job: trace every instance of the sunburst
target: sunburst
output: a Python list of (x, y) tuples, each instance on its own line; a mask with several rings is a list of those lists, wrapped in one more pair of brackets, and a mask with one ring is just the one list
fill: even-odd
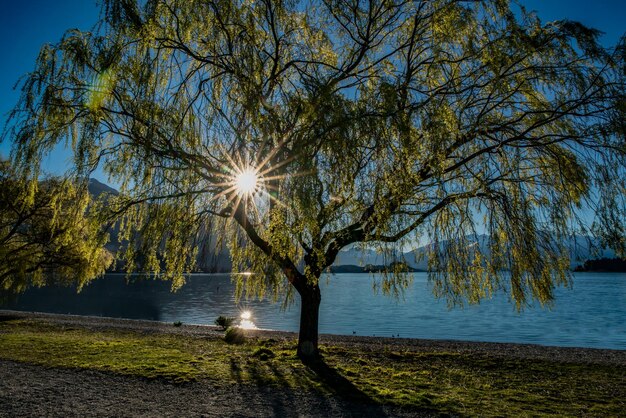
[(225, 148), (220, 147), (221, 154), (227, 162), (219, 176), (225, 181), (212, 185), (222, 189), (219, 193), (215, 194), (212, 199), (223, 199), (223, 207), (228, 208), (232, 217), (241, 204), (247, 209), (251, 209), (256, 216), (260, 217), (259, 206), (261, 202), (277, 204), (281, 206), (286, 206), (277, 196), (278, 188), (277, 183), (289, 177), (295, 177), (310, 174), (310, 172), (297, 172), (281, 173), (285, 167), (295, 159), (293, 156), (278, 162), (274, 161), (274, 157), (284, 147), (286, 141), (279, 142), (272, 150), (262, 157), (267, 146), (267, 140), (258, 151), (258, 159), (250, 158), (246, 155), (228, 152)]
[(236, 191), (240, 196), (244, 196), (253, 195), (257, 190), (259, 181), (256, 170), (249, 168), (241, 172), (236, 175), (235, 180)]

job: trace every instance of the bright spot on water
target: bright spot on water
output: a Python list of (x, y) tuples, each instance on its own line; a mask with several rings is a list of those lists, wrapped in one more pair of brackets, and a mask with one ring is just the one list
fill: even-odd
[(249, 320), (241, 320), (239, 326), (239, 328), (244, 329), (257, 329), (256, 325), (251, 321)]
[(250, 311), (246, 310), (241, 313), (240, 318), (239, 328), (246, 329), (257, 329), (256, 325), (251, 321), (252, 315)]

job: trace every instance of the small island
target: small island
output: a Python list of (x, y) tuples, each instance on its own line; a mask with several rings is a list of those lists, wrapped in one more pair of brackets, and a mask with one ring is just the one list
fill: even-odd
[(585, 261), (584, 265), (577, 266), (573, 271), (578, 272), (626, 272), (626, 259), (614, 258), (601, 258), (597, 259), (593, 259)]
[(329, 268), (330, 272), (335, 274), (342, 273), (372, 273), (395, 272), (407, 273), (420, 272), (424, 272), (425, 270), (416, 269), (404, 262), (393, 262), (388, 265), (381, 265), (367, 264), (363, 266), (355, 265), (334, 265)]

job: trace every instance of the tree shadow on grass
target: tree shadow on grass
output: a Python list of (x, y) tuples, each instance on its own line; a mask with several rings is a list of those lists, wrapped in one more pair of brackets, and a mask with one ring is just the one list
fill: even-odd
[(303, 362), (306, 367), (314, 373), (324, 386), (327, 389), (332, 393), (341, 397), (347, 400), (372, 404), (376, 404), (376, 401), (356, 386), (349, 380), (338, 372), (335, 368), (327, 364), (323, 357), (321, 356), (313, 360)]
[(315, 375), (324, 388), (337, 398), (341, 399), (342, 409), (341, 416), (360, 417), (366, 416), (381, 417), (395, 416), (399, 412), (399, 408), (382, 406), (379, 402), (363, 391), (334, 367), (326, 362), (322, 356), (320, 356), (311, 361), (303, 361), (304, 365)]
[(239, 383), (254, 383), (262, 394), (267, 405), (271, 407), (275, 416), (291, 416), (301, 414), (305, 415), (314, 411), (327, 411), (329, 416), (356, 417), (384, 417), (397, 415), (390, 410), (397, 412), (397, 408), (391, 407), (385, 407), (373, 399), (322, 359), (299, 366), (289, 365), (293, 358), (283, 364), (278, 361), (266, 361), (253, 357), (245, 359), (239, 358), (231, 358), (230, 362), (231, 374)]

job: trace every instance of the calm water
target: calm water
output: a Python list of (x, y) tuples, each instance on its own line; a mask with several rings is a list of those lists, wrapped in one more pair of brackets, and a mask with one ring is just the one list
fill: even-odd
[[(530, 308), (518, 314), (503, 294), (477, 305), (449, 310), (444, 300), (436, 300), (433, 296), (425, 273), (415, 273), (413, 285), (407, 290), (403, 302), (372, 292), (372, 277), (366, 274), (339, 274), (322, 281), (322, 302), (320, 314), (320, 333), (410, 337), (417, 338), (532, 343), (550, 345), (626, 349), (626, 274), (583, 273), (575, 274), (574, 289), (557, 289), (554, 309)], [(78, 295), (71, 289), (48, 288), (31, 290), (18, 299), (2, 306), (9, 309), (158, 320), (168, 322), (180, 321), (184, 323), (211, 324), (218, 315), (238, 316), (243, 309), (252, 311), (254, 323), (260, 328), (297, 331), (299, 310), (297, 303), (284, 312), (278, 305), (264, 301), (242, 301), (236, 303), (233, 295), (234, 287), (227, 275), (192, 275), (185, 286), (175, 294), (169, 293), (169, 283), (142, 279), (126, 286), (123, 275), (110, 274), (87, 287)]]

